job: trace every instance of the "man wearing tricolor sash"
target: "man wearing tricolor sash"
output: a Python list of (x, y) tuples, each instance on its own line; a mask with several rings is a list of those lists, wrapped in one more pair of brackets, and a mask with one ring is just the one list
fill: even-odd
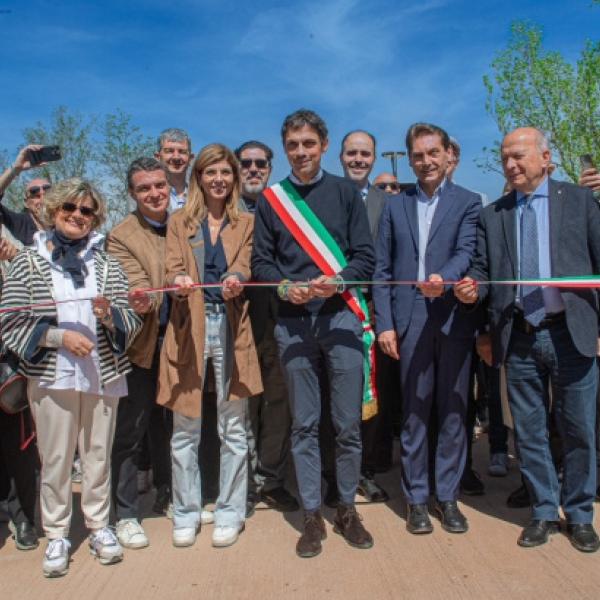
[(252, 261), (253, 277), (260, 281), (277, 282), (280, 305), (275, 334), (288, 387), (292, 417), (292, 449), (301, 500), (305, 513), (303, 533), (296, 546), (297, 555), (310, 558), (321, 552), (321, 541), (327, 536), (321, 513), (321, 468), (318, 435), (321, 410), (320, 369), (324, 369), (329, 383), (332, 419), (336, 433), (336, 474), (340, 500), (333, 529), (355, 547), (368, 548), (374, 544), (353, 505), (361, 466), (360, 413), (369, 418), (376, 410), (374, 387), (373, 340), (367, 306), (360, 292), (352, 282), (370, 280), (374, 266), (374, 253), (366, 212), (358, 191), (352, 183), (323, 171), (320, 165), (322, 156), (328, 146), (327, 128), (322, 119), (312, 111), (300, 110), (286, 117), (282, 129), (283, 145), (292, 170), (288, 178), (264, 191), (257, 208)]

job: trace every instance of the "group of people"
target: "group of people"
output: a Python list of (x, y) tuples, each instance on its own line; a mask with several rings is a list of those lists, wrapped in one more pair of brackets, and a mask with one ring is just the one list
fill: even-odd
[[(426, 534), (434, 529), (428, 513), (433, 508), (446, 532), (465, 533), (469, 525), (457, 502), (459, 493), (483, 493), (483, 485), (472, 469), (473, 383), (479, 355), (490, 404), (491, 475), (505, 475), (508, 467), (507, 435), (500, 407), (500, 365), (504, 369), (526, 504), (532, 506), (532, 518), (517, 541), (522, 546), (538, 546), (558, 529), (561, 504), (572, 544), (583, 552), (597, 551), (600, 543), (592, 524), (596, 490), (598, 298), (594, 288), (536, 285), (539, 279), (600, 274), (600, 210), (592, 192), (600, 188), (600, 177), (594, 169), (582, 173), (582, 187), (549, 179), (552, 155), (543, 133), (527, 126), (507, 134), (500, 149), (508, 190), (496, 203), (453, 182), (461, 147), (440, 126), (416, 122), (407, 132), (406, 145), (416, 184), (402, 187), (389, 173), (369, 183), (377, 152), (375, 136), (364, 130), (350, 131), (341, 142), (342, 178), (324, 171), (320, 162), (329, 145), (327, 125), (314, 111), (301, 109), (285, 117), (280, 134), (291, 172), (284, 180), (269, 187), (273, 151), (261, 141), (247, 141), (234, 150), (212, 143), (194, 155), (188, 134), (171, 128), (160, 134), (156, 155), (133, 160), (125, 176), (136, 209), (104, 236), (98, 232), (106, 217), (106, 203), (92, 183), (77, 178), (56, 182), (34, 178), (27, 183), (26, 212), (15, 212), (1, 205), (2, 309), (0, 327), (2, 343), (26, 378), (40, 461), (41, 520), (48, 544), (43, 561), (43, 574), (51, 578), (68, 572), (72, 505), (71, 468), (76, 450), (82, 465), (81, 502), (91, 551), (103, 565), (121, 561), (125, 549), (148, 546), (139, 507), (138, 470), (146, 446), (157, 489), (173, 519), (172, 542), (176, 547), (193, 546), (200, 527), (213, 522), (212, 543), (216, 548), (234, 545), (259, 500), (280, 511), (304, 510), (303, 529), (295, 548), (299, 557), (316, 557), (327, 534), (321, 503), (336, 507), (333, 529), (353, 547), (366, 550), (375, 543), (354, 505), (357, 492), (372, 502), (386, 502), (389, 496), (374, 477), (391, 466), (393, 406), (401, 400), (400, 459), (409, 533)], [(23, 415), (0, 415), (0, 472), (17, 548), (38, 546), (34, 523), (36, 454), (33, 445), (22, 451), (18, 439)], [(198, 453), (203, 425), (203, 397), (215, 396), (220, 449), (218, 496), (209, 511)], [(20, 172), (32, 168), (28, 146), (0, 178), (0, 194)], [(288, 456), (292, 456), (299, 499), (287, 489)], [(558, 432), (561, 461), (552, 456), (547, 434), (551, 428)]]

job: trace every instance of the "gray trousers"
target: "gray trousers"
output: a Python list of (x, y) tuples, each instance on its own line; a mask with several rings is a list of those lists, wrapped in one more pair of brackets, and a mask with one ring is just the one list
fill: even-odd
[(363, 361), (362, 326), (357, 317), (347, 309), (336, 313), (295, 317), (280, 317), (275, 328), (275, 335), (288, 388), (292, 418), (291, 444), (299, 491), (303, 507), (307, 511), (315, 511), (321, 507), (321, 461), (319, 447), (319, 424), (321, 417), (321, 394), (319, 382), (320, 363), (324, 363), (330, 389), (331, 415), (336, 437), (336, 473), (338, 489), (342, 504), (353, 505), (359, 478), (362, 452), (360, 427), (361, 421), (361, 400), (363, 385)]
[(274, 321), (269, 319), (266, 324), (266, 328), (257, 349), (264, 389), (263, 393), (249, 398), (246, 424), (249, 459), (249, 472), (248, 491), (249, 495), (258, 495), (261, 490), (267, 491), (283, 486), (285, 478), (290, 448), (290, 430), (291, 420), (287, 389), (278, 354), (277, 344), (273, 336)]

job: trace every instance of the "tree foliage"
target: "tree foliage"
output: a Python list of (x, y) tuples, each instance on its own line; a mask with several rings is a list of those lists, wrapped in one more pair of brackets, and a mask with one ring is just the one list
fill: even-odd
[[(483, 77), (487, 93), (486, 110), (495, 120), (502, 135), (519, 126), (534, 126), (546, 132), (552, 147), (554, 163), (572, 180), (577, 181), (580, 169), (579, 156), (587, 152), (593, 156), (596, 164), (600, 163), (600, 42), (587, 42), (575, 64), (568, 63), (559, 52), (546, 51), (542, 45), (543, 36), (540, 27), (523, 22), (515, 22), (511, 29), (511, 37), (507, 48), (498, 53), (491, 65), (493, 73)], [(499, 170), (499, 142), (492, 149), (484, 148), (486, 155), (480, 166), (490, 170)]]
[[(136, 158), (154, 154), (153, 138), (143, 134), (140, 128), (132, 122), (132, 117), (119, 109), (103, 116), (93, 115), (85, 116), (60, 105), (52, 113), (48, 123), (39, 122), (23, 131), (24, 144), (60, 145), (62, 160), (24, 172), (20, 179), (10, 186), (3, 201), (16, 208), (21, 208), (26, 182), (33, 177), (48, 177), (55, 181), (71, 177), (82, 177), (93, 181), (105, 196), (108, 204), (108, 217), (105, 229), (110, 228), (124, 217), (131, 209), (126, 183), (126, 172), (130, 162)], [(0, 168), (4, 169), (9, 163), (9, 153), (5, 151), (0, 154)], [(17, 149), (10, 156), (16, 155)]]

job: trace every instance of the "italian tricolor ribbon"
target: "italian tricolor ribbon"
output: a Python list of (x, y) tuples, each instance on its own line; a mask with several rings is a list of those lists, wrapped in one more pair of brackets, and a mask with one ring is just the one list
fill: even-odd
[[(334, 277), (347, 265), (347, 261), (338, 244), (307, 204), (299, 195), (293, 185), (287, 179), (266, 189), (263, 193), (270, 205), (301, 247), (315, 263), (322, 272), (329, 277)], [(375, 383), (375, 334), (371, 325), (366, 301), (359, 288), (344, 291), (341, 295), (350, 309), (358, 318), (362, 324), (363, 336), (363, 368), (364, 372), (362, 414), (363, 421), (377, 414), (377, 395)]]

